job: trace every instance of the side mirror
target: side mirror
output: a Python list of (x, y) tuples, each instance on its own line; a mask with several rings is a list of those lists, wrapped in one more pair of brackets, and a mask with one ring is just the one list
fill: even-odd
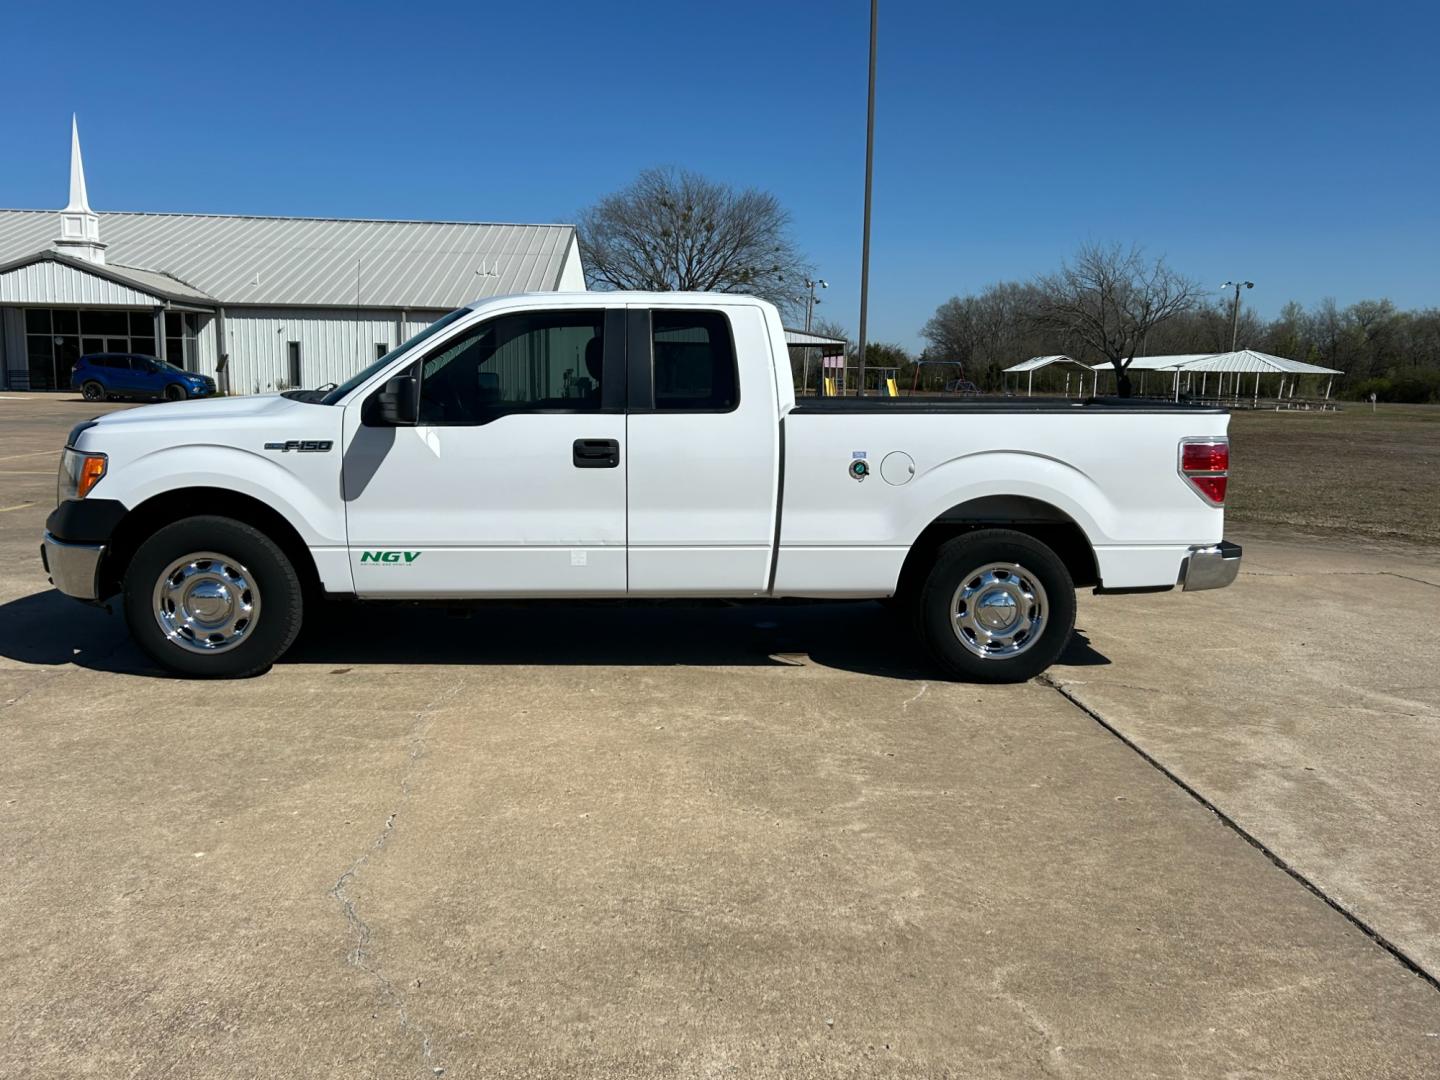
[(419, 381), (414, 375), (408, 375), (389, 379), (377, 397), (379, 419), (384, 424), (392, 426), (413, 426), (418, 423), (419, 407)]

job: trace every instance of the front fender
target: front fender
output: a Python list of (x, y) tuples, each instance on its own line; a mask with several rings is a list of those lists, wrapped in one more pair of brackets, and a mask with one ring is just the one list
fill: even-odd
[(338, 453), (292, 454), (278, 457), (222, 445), (191, 444), (157, 449), (118, 464), (93, 490), (97, 497), (117, 499), (132, 509), (152, 498), (176, 490), (201, 487), (235, 491), (256, 498), (284, 516), (310, 548), (344, 547), (346, 540), (343, 506), (339, 497), (340, 457)]

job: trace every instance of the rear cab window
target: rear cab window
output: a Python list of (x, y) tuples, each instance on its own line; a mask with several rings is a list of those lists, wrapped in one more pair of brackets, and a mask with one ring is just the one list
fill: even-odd
[(654, 376), (654, 408), (656, 412), (729, 412), (739, 404), (739, 384), (733, 336), (728, 318), (722, 311), (654, 308), (651, 315)]

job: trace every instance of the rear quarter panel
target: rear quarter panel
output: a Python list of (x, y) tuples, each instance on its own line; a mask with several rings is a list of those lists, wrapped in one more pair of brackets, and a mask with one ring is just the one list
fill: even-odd
[[(986, 495), (1020, 495), (1046, 502), (1077, 522), (1095, 549), (1106, 584), (1174, 584), (1158, 579), (1189, 545), (1218, 542), (1223, 532), (1223, 511), (1208, 504), (1180, 477), (1176, 462), (1182, 437), (1225, 435), (1229, 415), (1186, 411), (1129, 412), (1096, 408), (1034, 413), (1002, 411), (886, 414), (879, 408), (860, 414), (793, 413), (786, 418), (786, 470), (776, 593), (784, 595), (882, 595), (893, 589), (906, 553), (925, 528), (950, 509)], [(892, 453), (908, 454), (915, 469), (908, 482), (893, 485), (882, 476), (882, 462)], [(864, 481), (853, 480), (848, 467), (863, 452), (872, 472)]]

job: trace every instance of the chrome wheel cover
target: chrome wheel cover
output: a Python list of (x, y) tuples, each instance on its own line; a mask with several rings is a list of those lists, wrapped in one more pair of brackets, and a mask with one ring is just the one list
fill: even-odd
[(158, 624), (168, 640), (187, 651), (204, 654), (214, 654), (234, 648), (253, 635), (261, 607), (260, 591), (246, 566), (224, 555), (212, 552), (196, 552), (173, 561), (158, 579), (153, 594), (153, 610)]
[(974, 655), (986, 660), (1013, 658), (1028, 650), (1042, 635), (1048, 613), (1048, 602), (1045, 590), (1036, 576), (1017, 562), (988, 564), (967, 575), (952, 597), (950, 610), (952, 627), (960, 643)]

